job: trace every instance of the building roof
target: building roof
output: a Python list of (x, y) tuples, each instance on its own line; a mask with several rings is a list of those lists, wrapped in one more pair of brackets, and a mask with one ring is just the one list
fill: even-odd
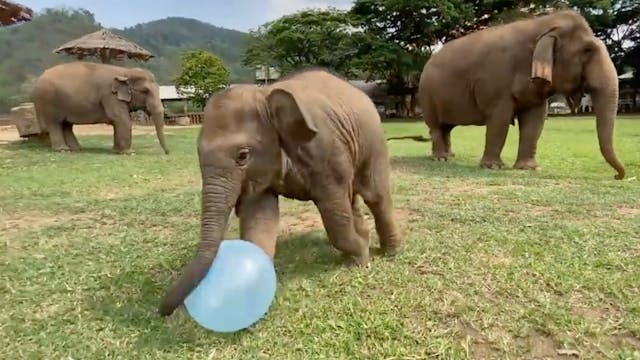
[(64, 53), (75, 56), (79, 59), (89, 56), (93, 56), (99, 58), (104, 62), (109, 59), (124, 60), (125, 58), (146, 61), (153, 57), (151, 53), (137, 44), (121, 36), (115, 34), (105, 29), (102, 29), (68, 42), (53, 51), (56, 53)]
[[(178, 94), (176, 87), (172, 85), (160, 85), (159, 88), (160, 99), (163, 100), (182, 100), (188, 98), (188, 96), (186, 95), (182, 95)], [(189, 89), (184, 89), (187, 90)]]

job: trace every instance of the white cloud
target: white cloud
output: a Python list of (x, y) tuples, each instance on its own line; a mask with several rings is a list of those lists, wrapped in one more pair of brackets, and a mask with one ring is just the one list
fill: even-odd
[(274, 20), (284, 15), (290, 14), (308, 8), (324, 8), (333, 7), (346, 10), (352, 7), (352, 0), (265, 0), (267, 12), (267, 16), (269, 20)]

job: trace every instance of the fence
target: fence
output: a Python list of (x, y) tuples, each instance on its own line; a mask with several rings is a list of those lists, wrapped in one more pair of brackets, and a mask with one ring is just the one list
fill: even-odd
[[(165, 124), (170, 125), (197, 125), (201, 124), (205, 113), (200, 112), (198, 113), (192, 113), (182, 114), (170, 115), (165, 118)], [(188, 118), (188, 122), (187, 120), (183, 118)]]
[[(205, 113), (199, 112), (193, 112), (193, 113), (165, 115), (165, 125), (178, 125), (182, 126), (197, 125), (201, 124)], [(142, 111), (131, 113), (132, 120), (135, 124), (144, 125), (153, 125), (151, 118)]]

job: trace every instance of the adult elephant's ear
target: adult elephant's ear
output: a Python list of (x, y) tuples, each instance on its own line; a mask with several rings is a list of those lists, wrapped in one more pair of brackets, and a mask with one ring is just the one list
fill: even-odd
[(116, 94), (117, 98), (122, 101), (129, 102), (131, 101), (131, 91), (128, 84), (128, 77), (124, 76), (115, 76), (112, 85), (112, 93)]
[(543, 79), (552, 84), (552, 77), (554, 57), (554, 49), (557, 36), (555, 28), (546, 32), (538, 37), (533, 54), (532, 63), (531, 78), (534, 79), (538, 78)]
[(308, 142), (315, 137), (318, 131), (316, 125), (305, 107), (293, 93), (283, 89), (273, 89), (267, 96), (267, 101), (272, 122), (280, 137), (287, 143), (299, 146)]

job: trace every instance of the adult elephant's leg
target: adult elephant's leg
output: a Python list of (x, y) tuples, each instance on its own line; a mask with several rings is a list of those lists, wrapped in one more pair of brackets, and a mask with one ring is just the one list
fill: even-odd
[(269, 256), (273, 258), (275, 254), (279, 223), (279, 204), (277, 194), (266, 193), (250, 197), (242, 198), (237, 208), (237, 214), (239, 218), (241, 239), (251, 241), (265, 251)]
[(538, 165), (535, 158), (537, 147), (537, 143), (541, 134), (546, 114), (546, 101), (543, 105), (530, 109), (518, 114), (519, 132), (519, 146), (517, 158), (513, 168), (520, 169), (536, 169)]
[(49, 133), (49, 136), (51, 144), (51, 148), (55, 151), (69, 151), (70, 149), (65, 140), (63, 132), (63, 127), (61, 122), (53, 121), (47, 123), (47, 129)]
[(127, 154), (132, 153), (131, 145), (132, 127), (132, 122), (127, 104), (118, 100), (115, 97), (106, 99), (103, 104), (104, 110), (109, 123), (113, 124), (114, 130), (114, 143), (113, 150), (119, 154)]
[(442, 126), (442, 135), (445, 151), (448, 157), (453, 157), (456, 155), (452, 152), (451, 145), (451, 132), (455, 126), (456, 125), (452, 125), (446, 124)]
[(80, 150), (80, 146), (78, 141), (74, 133), (73, 132), (73, 124), (66, 122), (62, 123), (62, 127), (64, 139), (67, 145), (71, 151), (78, 151)]
[(424, 100), (423, 119), (428, 128), (431, 140), (432, 154), (431, 156), (432, 160), (447, 160), (447, 154), (445, 140), (441, 123), (434, 105), (432, 99), (428, 98)]
[(127, 154), (132, 153), (131, 145), (132, 129), (132, 125), (130, 120), (127, 115), (127, 119), (121, 119), (117, 121), (114, 121), (114, 151), (119, 154)]
[(485, 146), (483, 156), (479, 165), (484, 168), (495, 169), (503, 168), (504, 164), (501, 158), (501, 153), (505, 143), (509, 127), (514, 115), (513, 111), (514, 107), (510, 100), (504, 100), (497, 105), (487, 119), (486, 123)]
[(432, 160), (443, 161), (448, 161), (448, 156), (446, 144), (445, 137), (442, 127), (438, 124), (433, 126), (430, 130), (430, 134), (432, 145)]
[(361, 266), (367, 265), (369, 261), (369, 244), (356, 230), (352, 208), (352, 195), (345, 191), (345, 187), (336, 185), (332, 186), (330, 191), (315, 202), (320, 214), (329, 239), (335, 248), (352, 257), (356, 263)]

